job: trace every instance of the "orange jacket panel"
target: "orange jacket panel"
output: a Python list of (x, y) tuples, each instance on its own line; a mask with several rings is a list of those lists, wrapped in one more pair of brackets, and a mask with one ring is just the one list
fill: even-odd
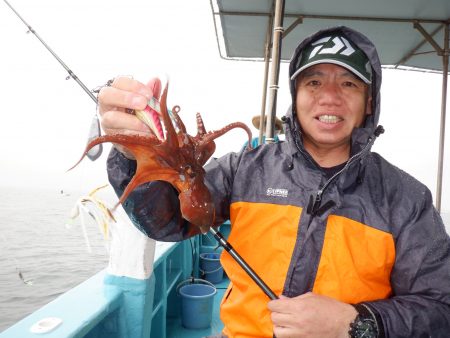
[[(282, 292), (286, 276), (297, 237), (299, 220), (302, 209), (298, 207), (287, 205), (277, 205), (262, 203), (237, 202), (232, 204), (230, 221), (233, 229), (228, 240), (233, 247), (272, 290), (279, 296)], [(241, 332), (246, 332), (245, 337), (273, 336), (273, 329), (267, 304), (269, 299), (263, 292), (225, 250), (221, 258), (222, 265), (233, 283), (228, 289), (221, 306), (221, 319), (227, 324), (224, 333), (231, 337), (243, 337)]]
[(395, 259), (395, 247), (392, 235), (347, 218), (330, 214), (328, 219), (323, 248), (313, 290), (314, 293), (326, 295), (347, 303), (356, 303), (387, 298), (391, 295), (390, 276)]

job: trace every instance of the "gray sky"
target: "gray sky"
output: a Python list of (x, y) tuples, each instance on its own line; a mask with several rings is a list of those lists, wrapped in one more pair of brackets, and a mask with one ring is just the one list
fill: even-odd
[[(218, 129), (232, 122), (241, 121), (250, 126), (252, 116), (259, 114), (262, 88), (263, 63), (222, 60), (219, 56), (209, 1), (163, 0), (8, 0), (11, 4), (56, 53), (90, 89), (117, 75), (130, 75), (144, 82), (153, 76), (170, 77), (169, 106), (177, 104), (181, 106), (181, 116), (191, 133), (195, 133), (195, 113), (200, 111), (208, 130)], [(78, 159), (83, 151), (90, 122), (95, 112), (95, 104), (73, 80), (65, 80), (67, 73), (32, 34), (25, 34), (27, 28), (4, 2), (0, 1), (1, 80), (0, 85), (2, 105), (2, 130), (0, 134), (0, 186), (17, 185), (45, 186), (52, 189), (81, 189), (87, 191), (106, 182), (105, 169), (106, 152), (96, 163), (86, 159), (74, 171), (66, 172)], [(441, 85), (441, 75), (387, 70), (383, 78), (381, 124), (387, 129), (372, 148), (387, 159), (423, 182), (435, 193), (438, 149)], [(241, 148), (246, 136), (242, 130), (234, 130), (217, 140), (216, 156)], [(450, 168), (450, 128), (447, 122), (447, 138), (446, 142), (442, 210), (450, 210)], [(280, 117), (289, 104), (287, 67), (284, 63), (281, 70), (278, 110)]]

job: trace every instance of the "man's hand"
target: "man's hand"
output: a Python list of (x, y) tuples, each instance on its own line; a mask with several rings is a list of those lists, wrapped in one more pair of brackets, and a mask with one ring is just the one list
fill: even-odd
[(341, 302), (329, 297), (314, 294), (310, 292), (293, 298), (289, 298), (282, 296), (277, 300), (273, 300), (268, 303), (268, 307), (272, 314), (271, 316), (274, 327), (274, 333), (277, 338), (297, 338), (301, 337), (340, 338), (348, 338), (349, 325), (355, 319), (357, 312), (352, 305)]
[[(98, 107), (101, 118), (101, 124), (102, 128), (106, 134), (130, 134), (150, 135), (149, 128), (132, 113), (135, 110), (144, 110), (148, 101), (152, 97), (159, 99), (161, 91), (161, 83), (159, 79), (155, 78), (149, 81), (146, 85), (138, 81), (128, 77), (117, 77), (110, 86), (103, 87), (100, 91), (98, 97)], [(127, 150), (120, 146), (116, 145), (116, 148), (129, 158), (134, 158)]]

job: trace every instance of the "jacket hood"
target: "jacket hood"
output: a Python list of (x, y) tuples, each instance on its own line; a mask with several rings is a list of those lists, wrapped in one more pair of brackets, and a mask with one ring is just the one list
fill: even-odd
[[(358, 152), (368, 143), (369, 139), (374, 132), (378, 124), (380, 112), (380, 91), (382, 76), (381, 65), (376, 48), (370, 40), (362, 34), (350, 28), (342, 26), (322, 30), (303, 40), (296, 49), (291, 59), (289, 67), (289, 80), (294, 73), (302, 52), (309, 43), (327, 35), (340, 34), (349, 40), (364, 52), (369, 60), (372, 70), (372, 81), (371, 85), (372, 97), (372, 114), (367, 116), (363, 126), (354, 130), (352, 134), (352, 154)], [(289, 143), (293, 144), (298, 142), (302, 145), (299, 131), (300, 127), (297, 120), (295, 104), (296, 100), (296, 79), (290, 80), (290, 89), (292, 101), (292, 105), (287, 114), (287, 118), (286, 138), (296, 141)]]

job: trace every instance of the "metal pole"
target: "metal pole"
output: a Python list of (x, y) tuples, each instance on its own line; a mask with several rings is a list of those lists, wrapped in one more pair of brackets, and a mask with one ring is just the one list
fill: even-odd
[(279, 299), (276, 295), (267, 285), (246, 262), (234, 249), (229, 242), (225, 239), (221, 233), (212, 227), (210, 227), (210, 231), (214, 236), (217, 241), (233, 258), (244, 270), (269, 298), (272, 300)]
[(267, 90), (268, 78), (270, 59), (270, 54), (272, 43), (272, 37), (273, 15), (269, 17), (268, 25), (266, 35), (265, 54), (264, 61), (265, 59), (264, 77), (263, 86), (263, 90), (261, 106), (260, 119), (259, 130), (258, 145), (261, 145), (263, 142), (263, 137), (265, 125), (264, 121), (265, 117), (267, 98)]
[(445, 129), (446, 121), (447, 90), (448, 77), (449, 63), (449, 22), (444, 27), (444, 41), (443, 58), (442, 56), (443, 64), (443, 72), (442, 91), (441, 112), (439, 146), (438, 172), (437, 177), (436, 204), (436, 208), (440, 213), (441, 209), (442, 183), (443, 172), (444, 156)]
[(267, 117), (266, 132), (266, 142), (270, 143), (274, 142), (274, 127), (276, 114), (276, 110), (278, 87), (281, 51), (283, 31), (283, 21), (285, 4), (285, 0), (276, 0), (274, 26), (272, 56), (272, 60), (271, 77), (269, 91), (270, 89), (269, 104), (269, 110), (270, 116)]

